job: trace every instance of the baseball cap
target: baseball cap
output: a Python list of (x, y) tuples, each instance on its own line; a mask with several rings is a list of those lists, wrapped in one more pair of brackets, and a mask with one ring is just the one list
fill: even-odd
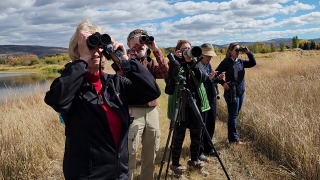
[(139, 29), (137, 29), (132, 31), (131, 31), (128, 36), (127, 38), (127, 42), (129, 42), (131, 38), (135, 37), (141, 34), (143, 35), (147, 35), (147, 31)]

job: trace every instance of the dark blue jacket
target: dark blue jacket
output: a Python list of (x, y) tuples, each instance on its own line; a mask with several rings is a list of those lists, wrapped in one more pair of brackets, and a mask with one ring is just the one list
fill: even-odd
[[(240, 95), (244, 93), (245, 91), (245, 78), (244, 80), (245, 72), (245, 68), (250, 68), (256, 65), (256, 61), (253, 54), (251, 52), (247, 54), (249, 60), (246, 60), (238, 59), (236, 63), (237, 63), (238, 72), (237, 87), (237, 95)], [(232, 59), (230, 58), (225, 58), (225, 59), (221, 61), (221, 62), (218, 66), (215, 71), (219, 71), (219, 73), (226, 72), (225, 76), (226, 78), (226, 82), (233, 81), (235, 81), (234, 76), (234, 72), (233, 68), (234, 64)], [(225, 82), (224, 80), (220, 80), (219, 84), (223, 85)]]
[(75, 61), (65, 68), (59, 78), (55, 79), (45, 97), (45, 102), (56, 111), (61, 113), (65, 123), (65, 133), (66, 137), (64, 158), (63, 163), (63, 169), (64, 175), (66, 180), (81, 179), (102, 179), (106, 180), (113, 179), (127, 180), (128, 176), (128, 162), (127, 135), (130, 119), (128, 109), (128, 103), (143, 104), (155, 99), (159, 97), (161, 92), (153, 77), (147, 69), (134, 59), (130, 59), (131, 70), (125, 74), (127, 78), (116, 75), (112, 75), (103, 73), (103, 78), (105, 79), (107, 88), (103, 91), (106, 103), (119, 114), (122, 124), (122, 131), (120, 143), (118, 149), (114, 141), (113, 135), (110, 129), (105, 111), (99, 103), (96, 91), (92, 84), (86, 78), (85, 73), (88, 71), (86, 62), (82, 60)]

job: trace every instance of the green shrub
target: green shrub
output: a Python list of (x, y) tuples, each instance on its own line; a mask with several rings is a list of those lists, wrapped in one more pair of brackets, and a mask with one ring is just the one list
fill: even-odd
[(46, 73), (57, 73), (58, 71), (56, 67), (48, 67), (41, 69)]

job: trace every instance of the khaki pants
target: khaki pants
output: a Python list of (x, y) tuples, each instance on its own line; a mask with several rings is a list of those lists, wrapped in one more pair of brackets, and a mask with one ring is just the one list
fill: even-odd
[[(159, 119), (158, 112), (156, 107), (149, 107), (147, 108), (132, 108), (132, 115), (134, 116), (134, 120), (129, 129), (128, 138), (129, 162), (129, 176), (128, 180), (133, 180), (133, 173), (136, 168), (136, 154), (139, 144), (141, 138), (142, 147), (141, 156), (141, 167), (140, 180), (150, 180), (154, 179), (154, 163), (156, 156), (156, 154), (159, 148), (160, 140), (160, 136)], [(128, 111), (131, 112), (131, 107)]]

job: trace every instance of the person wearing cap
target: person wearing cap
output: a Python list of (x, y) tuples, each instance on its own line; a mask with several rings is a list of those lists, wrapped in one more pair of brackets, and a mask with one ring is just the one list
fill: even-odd
[[(140, 179), (145, 180), (149, 180), (154, 179), (154, 164), (160, 143), (160, 138), (159, 115), (157, 108), (157, 101), (155, 99), (143, 105), (129, 104), (129, 113), (135, 118), (130, 126), (128, 136), (129, 162), (129, 180), (133, 180), (133, 173), (136, 168), (137, 149), (141, 138), (142, 147), (141, 156), (141, 168)], [(145, 30), (137, 29), (131, 32), (130, 32), (127, 38), (127, 44), (130, 49), (128, 51), (128, 56), (136, 59), (146, 68), (147, 68), (154, 78), (155, 79), (164, 79), (168, 77), (169, 67), (163, 55), (162, 51), (158, 48), (154, 39), (146, 42), (140, 42), (141, 37), (145, 38), (150, 37)], [(150, 51), (151, 49), (156, 59), (157, 60), (150, 58)]]
[(217, 79), (213, 79), (213, 74), (214, 76), (217, 72), (212, 72), (212, 67), (210, 63), (212, 57), (217, 56), (211, 43), (205, 43), (200, 46), (202, 51), (202, 56), (199, 58), (202, 58), (201, 62), (200, 62), (203, 66), (206, 72), (206, 76), (208, 77), (204, 83), (206, 90), (207, 95), (211, 109), (203, 113), (204, 114), (204, 118), (203, 118), (205, 122), (206, 128), (210, 136), (210, 140), (204, 133), (203, 131), (202, 136), (202, 141), (200, 147), (199, 160), (207, 162), (210, 160), (207, 156), (217, 156), (210, 144), (209, 141), (212, 141), (212, 139), (214, 132), (215, 128), (216, 112), (216, 102), (218, 89), (217, 85), (218, 81), (224, 77), (224, 75), (220, 74)]

